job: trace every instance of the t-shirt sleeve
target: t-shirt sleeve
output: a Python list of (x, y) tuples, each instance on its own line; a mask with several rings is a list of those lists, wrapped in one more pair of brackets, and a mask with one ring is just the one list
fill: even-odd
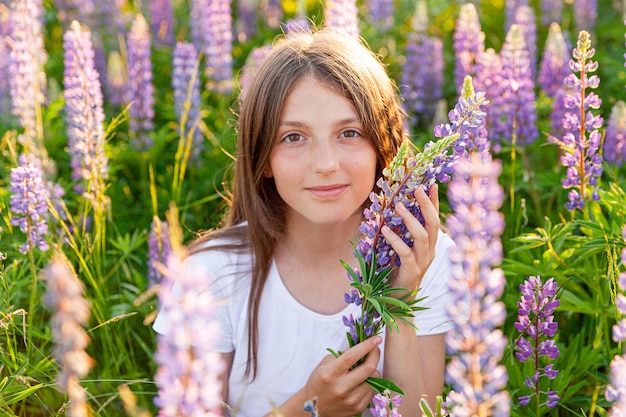
[(197, 276), (205, 277), (197, 287), (193, 289), (196, 300), (201, 303), (212, 303), (209, 317), (202, 318), (206, 321), (207, 328), (218, 323), (219, 331), (213, 332), (216, 336), (211, 343), (210, 349), (219, 352), (226, 353), (234, 350), (233, 336), (238, 314), (241, 310), (241, 306), (235, 305), (241, 302), (241, 295), (235, 291), (236, 284), (235, 269), (234, 265), (228, 265), (225, 255), (217, 251), (202, 251), (192, 255), (185, 260), (172, 289), (173, 293), (172, 302), (164, 306), (160, 306), (160, 310), (153, 325), (153, 329), (158, 333), (164, 335), (170, 334), (172, 310), (178, 308), (183, 308), (179, 304), (182, 294), (180, 279), (186, 274), (191, 273)]
[(422, 310), (415, 312), (415, 322), (418, 328), (417, 335), (431, 335), (444, 333), (451, 329), (453, 325), (447, 312), (448, 305), (453, 302), (453, 298), (449, 288), (449, 282), (452, 272), (452, 266), (449, 254), (450, 247), (454, 245), (453, 240), (446, 234), (440, 230), (438, 238), (435, 257), (423, 279), (421, 288), (418, 294), (418, 298), (427, 297), (418, 303), (418, 306), (427, 308), (426, 310)]

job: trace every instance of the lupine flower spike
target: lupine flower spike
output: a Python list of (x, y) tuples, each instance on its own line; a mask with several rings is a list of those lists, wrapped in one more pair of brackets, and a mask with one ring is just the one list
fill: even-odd
[(89, 413), (87, 408), (86, 393), (79, 380), (87, 375), (94, 364), (94, 360), (84, 351), (91, 341), (83, 327), (88, 322), (90, 315), (90, 302), (84, 298), (84, 286), (73, 271), (64, 255), (59, 252), (42, 272), (42, 279), (48, 284), (44, 303), (53, 310), (52, 325), (52, 334), (55, 344), (53, 355), (60, 367), (56, 380), (60, 390), (67, 392), (70, 402), (69, 409), (67, 413), (68, 417), (87, 417)]
[(168, 259), (172, 254), (172, 248), (168, 224), (166, 221), (162, 221), (155, 215), (151, 227), (148, 237), (148, 279), (151, 285), (157, 284), (161, 282), (163, 278), (163, 269), (159, 265), (165, 265)]
[(13, 214), (11, 224), (19, 227), (22, 232), (26, 234), (26, 241), (20, 248), (20, 252), (25, 254), (37, 247), (42, 251), (47, 251), (49, 247), (46, 237), (48, 233), (48, 191), (45, 185), (42, 171), (38, 165), (30, 161), (25, 157), (21, 157), (19, 166), (12, 169), (10, 175), (11, 179), (10, 190), (10, 209)]
[(601, 175), (603, 158), (598, 151), (601, 143), (601, 134), (600, 129), (603, 123), (602, 117), (591, 112), (600, 107), (602, 100), (594, 93), (588, 90), (597, 88), (600, 82), (599, 76), (590, 74), (597, 70), (599, 64), (591, 59), (596, 51), (592, 48), (589, 32), (581, 31), (578, 37), (577, 45), (573, 52), (573, 58), (568, 62), (572, 73), (565, 78), (564, 83), (569, 92), (564, 99), (566, 112), (562, 122), (565, 133), (562, 138), (550, 137), (551, 141), (558, 144), (563, 152), (560, 163), (567, 168), (566, 178), (562, 180), (562, 184), (565, 189), (570, 189), (566, 208), (571, 211), (578, 209), (582, 210), (589, 198), (596, 201), (600, 198), (598, 191), (598, 182)]
[(324, 8), (324, 25), (342, 30), (353, 36), (358, 37), (360, 33), (359, 26), (358, 28), (359, 20), (356, 0), (326, 0)]
[[(417, 304), (422, 299), (416, 298), (412, 300), (416, 293), (405, 295), (392, 305), (387, 305), (385, 299), (395, 291), (407, 294), (407, 290), (387, 288), (388, 276), (394, 268), (400, 265), (400, 261), (382, 235), (381, 228), (386, 225), (396, 232), (409, 246), (413, 246), (413, 239), (401, 219), (395, 212), (396, 204), (401, 203), (423, 223), (423, 219), (420, 208), (413, 197), (416, 189), (421, 186), (426, 192), (435, 181), (445, 182), (449, 180), (452, 167), (466, 151), (467, 140), (483, 130), (486, 116), (480, 107), (485, 103), (484, 94), (478, 93), (461, 99), (450, 113), (451, 124), (437, 127), (435, 134), (440, 139), (425, 146), (423, 152), (417, 152), (415, 156), (408, 156), (408, 142), (404, 143), (376, 183), (380, 191), (370, 193), (371, 206), (364, 210), (365, 219), (360, 226), (362, 236), (354, 247), (359, 266), (356, 270), (344, 263), (353, 287), (345, 296), (345, 301), (360, 307), (361, 317), (344, 317), (344, 322), (348, 329), (346, 333), (350, 347), (380, 332), (383, 324), (389, 329), (397, 328), (397, 319), (415, 326), (412, 319), (414, 312), (421, 309)], [(371, 379), (367, 381), (381, 393), (387, 390), (403, 394), (391, 381)]]
[[(497, 161), (493, 161), (489, 149), (483, 115), (472, 135), (468, 135), (467, 153), (458, 159), (454, 167), (454, 177), (448, 187), (448, 197), (453, 213), (448, 216), (446, 224), (456, 245), (450, 249), (451, 261), (459, 267), (454, 269), (449, 285), (455, 300), (448, 311), (455, 328), (446, 335), (447, 350), (451, 358), (447, 366), (446, 380), (453, 388), (447, 398), (447, 409), (453, 417), (490, 416), (509, 416), (509, 397), (504, 388), (507, 382), (506, 368), (499, 364), (506, 346), (506, 339), (498, 328), (504, 321), (506, 313), (503, 303), (498, 300), (504, 290), (504, 278), (502, 270), (498, 266), (503, 259), (500, 237), (504, 229), (504, 218), (498, 211), (504, 198), (502, 188), (497, 181), (502, 167)], [(462, 100), (468, 100), (472, 91), (470, 80), (466, 79)]]
[[(607, 400), (614, 403), (609, 411), (609, 417), (622, 417), (626, 416), (626, 351), (620, 355), (615, 355), (610, 365), (610, 382), (605, 392), (605, 396)], [(622, 343), (626, 341), (626, 269), (619, 274), (618, 281), (618, 287), (619, 293), (617, 294), (616, 303), (617, 310), (621, 317), (617, 324), (614, 324), (612, 338), (617, 343)], [(621, 252), (621, 262), (623, 267), (626, 267), (626, 247)], [(622, 232), (622, 238), (626, 243), (626, 224)]]
[(607, 162), (612, 163), (620, 167), (626, 162), (626, 103), (619, 99), (612, 107), (611, 112), (607, 126), (603, 149), (603, 154), (604, 158)]
[[(185, 269), (177, 258), (180, 254), (176, 251), (168, 260), (161, 288), (158, 293), (160, 306), (168, 311), (171, 318), (169, 335), (157, 335), (157, 350), (154, 356), (158, 366), (154, 379), (159, 391), (154, 403), (159, 407), (159, 416), (164, 417), (219, 416), (221, 404), (221, 385), (219, 381), (219, 374), (224, 371), (225, 365), (221, 360), (219, 354), (208, 349), (214, 341), (219, 328), (218, 323), (210, 321), (214, 306), (209, 290), (201, 293), (196, 290), (207, 282), (204, 274), (192, 268)], [(172, 288), (175, 280), (177, 284), (177, 293)]]
[[(539, 415), (539, 407), (544, 404), (549, 408), (555, 408), (560, 398), (557, 392), (551, 390), (545, 391), (540, 388), (541, 382), (545, 378), (552, 380), (556, 378), (559, 372), (554, 368), (552, 362), (540, 367), (540, 362), (543, 357), (547, 362), (555, 359), (561, 354), (553, 339), (558, 329), (558, 324), (554, 320), (554, 312), (560, 301), (556, 299), (557, 287), (556, 281), (552, 278), (543, 283), (540, 277), (531, 276), (524, 283), (520, 285), (521, 299), (518, 303), (518, 320), (514, 326), (521, 334), (516, 344), (518, 350), (515, 355), (522, 363), (531, 358), (534, 362), (534, 372), (532, 377), (526, 377), (525, 386), (534, 391), (530, 395), (519, 396), (519, 404), (523, 406), (528, 405), (534, 396), (536, 403), (536, 415)], [(542, 402), (540, 398), (542, 394), (546, 396), (546, 401)]]
[(154, 87), (152, 83), (151, 42), (151, 37), (148, 24), (142, 15), (138, 14), (133, 21), (132, 26), (127, 38), (128, 50), (128, 101), (132, 103), (129, 110), (130, 114), (130, 130), (135, 136), (135, 147), (143, 151), (151, 146), (152, 141), (147, 135), (154, 127)]
[(411, 125), (415, 125), (419, 122), (423, 126), (429, 125), (435, 115), (438, 103), (442, 96), (443, 76), (443, 48), (441, 39), (428, 35), (427, 30), (428, 21), (427, 6), (425, 0), (419, 0), (412, 21), (412, 30), (408, 35), (406, 47), (406, 62), (403, 66), (402, 78), (401, 82), (405, 108), (411, 117)]
[(95, 68), (93, 51), (90, 32), (74, 20), (64, 37), (64, 62), (65, 66), (64, 75), (64, 92), (67, 130), (68, 138), (68, 150), (71, 159), (70, 164), (72, 168), (72, 178), (76, 183), (74, 188), (76, 192), (84, 194), (94, 207), (102, 203), (105, 185), (104, 181), (108, 176), (108, 161), (104, 149), (105, 135), (103, 125), (104, 121), (103, 100), (99, 75)]

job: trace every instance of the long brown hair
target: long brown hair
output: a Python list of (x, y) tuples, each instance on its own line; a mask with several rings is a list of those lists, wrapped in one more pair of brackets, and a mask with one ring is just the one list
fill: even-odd
[[(253, 255), (252, 274), (248, 312), (249, 321), (248, 332), (249, 339), (246, 375), (254, 379), (257, 369), (258, 325), (258, 312), (262, 293), (268, 274), (276, 242), (285, 232), (285, 204), (278, 193), (273, 180), (264, 175), (277, 134), (284, 101), (297, 82), (306, 76), (311, 76), (342, 94), (353, 103), (364, 127), (366, 136), (371, 140), (378, 154), (377, 177), (394, 156), (398, 147), (406, 138), (403, 122), (405, 117), (396, 88), (379, 59), (360, 41), (347, 33), (328, 28), (318, 30), (289, 33), (277, 42), (256, 69), (240, 105), (238, 124), (238, 140), (231, 206), (223, 228), (200, 237), (190, 248), (203, 251), (203, 243), (216, 237), (226, 237), (241, 243), (238, 248), (247, 248)], [(247, 227), (235, 227), (246, 221)]]

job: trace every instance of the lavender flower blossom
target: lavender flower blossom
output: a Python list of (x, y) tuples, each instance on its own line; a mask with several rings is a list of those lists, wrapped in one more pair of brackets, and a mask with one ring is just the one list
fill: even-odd
[[(9, 123), (9, 116), (11, 112), (11, 101), (9, 69), (7, 59), (2, 59), (0, 62), (0, 122), (7, 124)], [(8, 39), (10, 29), (9, 24), (9, 9), (4, 5), (0, 3), (0, 56), (8, 57), (10, 52)]]
[(421, 1), (417, 4), (424, 6), (417, 8), (413, 19), (415, 31), (409, 33), (406, 48), (406, 62), (403, 67), (401, 84), (402, 88), (405, 108), (411, 117), (411, 124), (415, 125), (419, 122), (423, 125), (430, 125), (434, 117), (438, 102), (443, 96), (443, 47), (441, 39), (429, 36), (426, 32), (426, 26), (418, 22), (427, 21), (426, 8), (425, 2)]
[(603, 155), (606, 161), (614, 164), (618, 166), (622, 166), (626, 160), (626, 103), (620, 100), (618, 100), (612, 108), (605, 134), (603, 150)]
[(135, 146), (142, 151), (152, 145), (152, 141), (147, 134), (154, 128), (154, 88), (152, 84), (152, 70), (150, 44), (151, 40), (148, 24), (142, 15), (138, 14), (133, 21), (131, 29), (127, 37), (128, 55), (128, 101), (132, 103), (129, 110), (130, 116), (130, 129), (136, 139)]
[(553, 98), (556, 96), (558, 90), (563, 88), (563, 80), (569, 73), (569, 68), (568, 64), (569, 58), (569, 49), (560, 27), (558, 23), (552, 23), (549, 28), (539, 70), (538, 79), (538, 83), (542, 90), (548, 97)]
[(603, 101), (594, 93), (588, 91), (598, 87), (600, 80), (597, 75), (591, 75), (598, 67), (598, 63), (591, 60), (596, 51), (591, 46), (590, 34), (585, 31), (580, 31), (577, 46), (573, 51), (573, 59), (569, 61), (570, 68), (573, 72), (564, 79), (565, 88), (573, 92), (566, 95), (563, 102), (567, 111), (562, 121), (565, 133), (561, 139), (551, 137), (552, 141), (558, 144), (564, 152), (561, 158), (562, 165), (567, 167), (566, 178), (562, 180), (562, 184), (565, 189), (570, 189), (566, 206), (568, 210), (583, 209), (586, 200), (590, 197), (594, 200), (599, 200), (598, 187), (598, 180), (602, 173), (602, 157), (598, 152), (601, 140), (601, 134), (599, 130), (602, 126), (603, 120), (601, 116), (592, 114), (591, 109), (598, 109)]
[(597, 0), (577, 0), (573, 2), (574, 12), (574, 18), (576, 27), (580, 30), (591, 30), (595, 28), (597, 16), (598, 8)]
[(152, 28), (152, 32), (154, 35), (155, 44), (169, 46), (174, 45), (174, 35), (173, 31), (174, 27), (174, 21), (172, 5), (170, 0), (152, 0), (150, 3), (150, 17)]
[(360, 36), (360, 31), (358, 26), (359, 22), (356, 0), (326, 0), (324, 7), (324, 25), (342, 30), (353, 36)]
[(402, 398), (399, 394), (392, 397), (390, 390), (386, 390), (382, 393), (378, 393), (373, 397), (372, 402), (372, 406), (369, 410), (373, 417), (401, 417), (400, 413), (398, 412), (397, 407), (402, 404)]
[[(407, 245), (412, 246), (412, 239), (401, 219), (395, 212), (394, 206), (400, 201), (415, 216), (423, 222), (421, 211), (412, 195), (419, 186), (427, 191), (435, 181), (445, 182), (449, 181), (453, 165), (458, 157), (468, 150), (469, 140), (483, 131), (486, 115), (480, 108), (487, 103), (483, 93), (461, 98), (455, 107), (449, 114), (451, 125), (438, 125), (435, 129), (435, 136), (442, 139), (426, 145), (423, 153), (405, 160), (401, 149), (394, 160), (401, 161), (393, 163), (384, 171), (383, 176), (376, 182), (380, 192), (370, 194), (371, 205), (363, 211), (365, 219), (360, 226), (360, 231), (364, 235), (357, 244), (357, 250), (367, 262), (371, 261), (373, 254), (372, 248), (375, 248), (377, 262), (381, 269), (390, 265), (393, 258), (396, 265), (400, 265), (400, 257), (395, 257), (392, 248), (380, 232), (382, 226), (387, 225), (403, 239)], [(452, 154), (447, 153), (452, 148)]]
[(464, 78), (468, 75), (475, 79), (480, 72), (478, 68), (478, 62), (479, 56), (485, 51), (485, 35), (481, 28), (480, 22), (476, 8), (472, 3), (467, 3), (461, 6), (453, 35), (453, 47), (455, 54), (455, 63), (454, 74), (455, 84), (459, 88), (458, 95), (460, 91)]
[(519, 25), (528, 52), (530, 72), (531, 72), (530, 77), (534, 82), (537, 69), (537, 37), (536, 16), (533, 8), (527, 5), (525, 6), (520, 6), (516, 9), (513, 23)]
[(515, 19), (515, 15), (519, 7), (529, 6), (529, 0), (505, 0), (505, 31), (509, 31)]
[(209, 81), (207, 86), (209, 90), (224, 94), (232, 91), (233, 66), (232, 53), (233, 32), (231, 7), (229, 1), (223, 0), (212, 1), (206, 0), (192, 0), (191, 5), (192, 39), (197, 51), (201, 51), (205, 58), (205, 73)]
[[(264, 18), (266, 25), (270, 28), (274, 29), (279, 27), (280, 23), (283, 19), (284, 13), (281, 0), (261, 0), (260, 5), (260, 10), (262, 18)], [(301, 10), (301, 14), (305, 14), (305, 10)], [(295, 6), (299, 8), (299, 5)]]
[[(163, 310), (167, 312), (171, 319), (168, 335), (157, 335), (158, 346), (154, 357), (158, 367), (154, 379), (158, 389), (158, 395), (155, 399), (155, 403), (160, 409), (158, 416), (169, 417), (200, 415), (218, 417), (221, 403), (221, 385), (218, 377), (225, 370), (225, 365), (221, 360), (219, 354), (209, 349), (219, 331), (218, 322), (211, 322), (211, 316), (215, 307), (210, 291), (199, 293), (196, 288), (206, 285), (206, 277), (203, 272), (190, 268), (184, 269), (174, 255), (168, 261), (168, 272), (165, 276), (159, 293), (159, 302)], [(176, 278), (176, 293), (171, 289)]]
[(47, 153), (43, 145), (41, 106), (46, 102), (45, 73), (42, 68), (47, 60), (47, 54), (44, 47), (43, 32), (43, 6), (41, 0), (14, 0), (10, 2), (9, 23), (9, 36), (7, 40), (9, 46), (8, 67), (12, 106), (12, 113), (18, 117), (20, 125), (24, 130), (18, 138), (19, 142), (28, 149), (28, 151), (43, 159), (47, 159)]
[(105, 136), (103, 126), (104, 118), (102, 93), (99, 75), (94, 66), (94, 52), (92, 48), (90, 33), (86, 28), (82, 28), (78, 22), (74, 20), (64, 37), (64, 61), (65, 65), (64, 78), (64, 92), (69, 153), (72, 170), (72, 179), (78, 183), (75, 188), (75, 192), (82, 193), (86, 182), (87, 189), (85, 194), (94, 205), (101, 201), (105, 186), (104, 181), (108, 176), (108, 161), (104, 151)]
[(178, 42), (173, 53), (172, 85), (174, 92), (175, 109), (178, 120), (181, 126), (180, 131), (182, 135), (187, 136), (191, 135), (190, 156), (194, 159), (198, 159), (203, 147), (203, 137), (198, 125), (200, 121), (200, 82), (198, 66), (198, 55), (193, 44), (185, 42)]
[(498, 212), (504, 198), (502, 188), (498, 183), (498, 177), (501, 171), (501, 163), (492, 160), (489, 152), (471, 152), (468, 157), (459, 159), (454, 167), (455, 175), (448, 188), (448, 198), (454, 214), (449, 215), (446, 224), (456, 245), (450, 252), (452, 263), (460, 267), (454, 269), (449, 285), (456, 301), (447, 309), (456, 329), (446, 334), (447, 350), (452, 357), (447, 366), (446, 379), (453, 389), (447, 400), (447, 406), (451, 415), (462, 417), (480, 415), (508, 416), (510, 406), (508, 393), (504, 389), (507, 383), (507, 369), (499, 363), (507, 343), (506, 338), (497, 327), (503, 324), (506, 314), (503, 303), (498, 300), (504, 289), (504, 276), (502, 270), (496, 267), (502, 260), (502, 245), (499, 237), (505, 228), (502, 214)]
[(502, 67), (502, 76), (498, 89), (498, 93), (494, 98), (490, 107), (490, 133), (494, 140), (494, 151), (499, 151), (501, 142), (505, 140), (511, 140), (514, 145), (529, 145), (539, 137), (537, 125), (537, 114), (535, 104), (535, 87), (530, 66), (529, 53), (524, 40), (522, 30), (517, 24), (513, 24), (507, 35), (501, 51)]
[(556, 23), (560, 24), (562, 20), (563, 9), (564, 5), (564, 0), (541, 0), (540, 4), (541, 16), (541, 23), (546, 26), (552, 23)]
[[(605, 392), (605, 398), (614, 403), (609, 411), (609, 417), (621, 417), (626, 416), (626, 352), (621, 355), (615, 355), (610, 365), (610, 382)], [(620, 320), (613, 328), (613, 340), (618, 343), (626, 341), (626, 270), (620, 273), (618, 279), (618, 288), (621, 292), (617, 294), (616, 305), (617, 309), (621, 316)], [(626, 248), (623, 248), (621, 255), (622, 266), (626, 266)], [(623, 241), (626, 241), (626, 224), (622, 232)]]
[(58, 387), (69, 395), (69, 404), (68, 417), (80, 417), (88, 415), (85, 390), (81, 387), (79, 379), (85, 377), (94, 364), (94, 360), (84, 351), (91, 341), (83, 327), (88, 322), (90, 315), (90, 302), (84, 298), (85, 287), (73, 271), (64, 255), (57, 253), (53, 259), (42, 272), (42, 279), (48, 284), (44, 303), (53, 310), (52, 325), (52, 335), (55, 345), (53, 355), (60, 366), (60, 371), (56, 379)]
[(250, 40), (254, 36), (258, 29), (257, 2), (252, 0), (237, 0), (236, 4), (237, 6), (237, 19), (235, 24), (236, 28), (237, 38), (239, 42), (245, 42)]
[(389, 30), (393, 26), (394, 18), (394, 4), (393, 0), (368, 0), (369, 15), (371, 18), (373, 27), (382, 32)]
[(41, 169), (36, 164), (28, 162), (26, 158), (20, 158), (21, 165), (11, 169), (10, 202), (10, 209), (13, 214), (11, 225), (19, 227), (22, 232), (26, 234), (26, 241), (20, 248), (20, 252), (25, 254), (37, 246), (42, 252), (50, 249), (45, 237), (48, 232), (47, 218), (48, 214), (48, 193)]
[(535, 371), (532, 378), (526, 377), (526, 386), (534, 391), (529, 395), (520, 397), (520, 405), (527, 405), (532, 397), (536, 397), (537, 409), (541, 406), (540, 395), (545, 393), (548, 397), (546, 404), (549, 408), (555, 407), (560, 399), (555, 391), (541, 391), (540, 382), (543, 377), (552, 380), (558, 375), (558, 371), (554, 369), (552, 363), (539, 368), (539, 360), (543, 357), (554, 361), (560, 352), (553, 339), (558, 329), (558, 323), (554, 322), (554, 311), (561, 302), (556, 298), (557, 284), (552, 277), (543, 284), (540, 277), (531, 276), (524, 283), (520, 285), (521, 299), (518, 303), (518, 321), (513, 326), (522, 334), (516, 343), (518, 350), (515, 355), (522, 363), (533, 357), (535, 365)]
[(172, 247), (170, 239), (170, 235), (167, 221), (161, 221), (156, 215), (151, 225), (151, 229), (148, 236), (148, 277), (150, 285), (153, 285), (159, 283), (163, 280), (163, 269), (172, 253)]
[[(256, 69), (261, 63), (265, 57), (271, 50), (271, 45), (265, 45), (253, 48), (247, 58), (241, 74), (240, 83), (240, 93), (239, 98), (243, 101), (246, 95), (247, 89), (254, 76)], [(289, 21), (286, 30), (290, 28)], [(290, 22), (293, 24), (297, 22)]]

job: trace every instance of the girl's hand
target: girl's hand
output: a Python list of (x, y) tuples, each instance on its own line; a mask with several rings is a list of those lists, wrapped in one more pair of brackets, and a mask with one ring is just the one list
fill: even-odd
[(424, 227), (400, 202), (395, 206), (396, 213), (402, 217), (403, 221), (414, 240), (414, 244), (411, 249), (404, 241), (387, 226), (383, 226), (382, 233), (401, 260), (401, 265), (393, 281), (394, 287), (412, 290), (419, 288), (423, 277), (435, 256), (436, 244), (440, 226), (439, 211), (438, 188), (437, 184), (433, 184), (429, 190), (430, 198), (420, 186), (415, 192), (415, 197), (421, 209), (425, 222)]
[[(365, 381), (369, 376), (376, 377), (380, 376), (376, 369), (380, 356), (380, 351), (378, 347), (382, 340), (381, 336), (374, 336), (348, 349), (337, 358), (328, 354), (313, 371), (303, 390), (307, 399), (317, 397), (317, 406), (320, 417), (337, 416), (353, 416), (362, 412), (369, 404), (375, 392)], [(349, 369), (364, 356), (364, 361), (353, 369)]]

